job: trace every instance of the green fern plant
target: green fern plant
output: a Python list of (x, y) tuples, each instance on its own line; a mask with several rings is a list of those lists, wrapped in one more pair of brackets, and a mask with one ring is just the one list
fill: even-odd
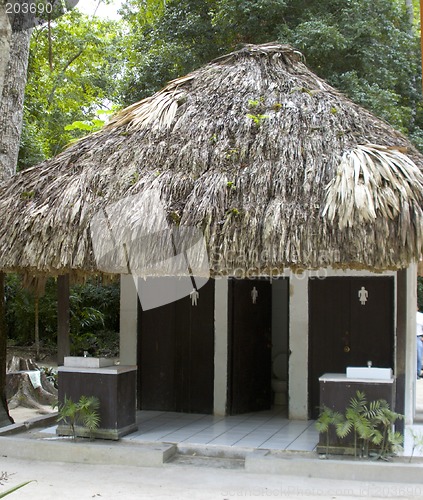
[(323, 410), (318, 420), (318, 430), (323, 429), (319, 432), (328, 432), (329, 425), (335, 425), (336, 433), (341, 440), (353, 433), (354, 456), (357, 457), (359, 449), (361, 456), (369, 456), (369, 452), (370, 444), (377, 448), (376, 458), (386, 459), (391, 455), (396, 453), (401, 447), (402, 441), (402, 437), (401, 433), (393, 431), (393, 426), (396, 421), (404, 416), (390, 409), (388, 403), (382, 399), (368, 403), (364, 392), (357, 391), (355, 397), (351, 398), (349, 406), (346, 408), (345, 415), (332, 414), (326, 409)]
[(366, 405), (366, 399), (363, 392), (357, 391), (355, 398), (351, 398), (350, 405), (346, 410), (345, 415), (345, 419), (336, 425), (336, 433), (341, 439), (353, 432), (354, 436), (354, 456), (357, 456), (358, 443), (359, 435), (368, 435), (370, 423), (363, 413)]
[(330, 454), (329, 453), (329, 431), (331, 426), (335, 427), (343, 420), (343, 416), (339, 413), (325, 406), (323, 406), (320, 413), (318, 418), (315, 424), (316, 429), (318, 432), (326, 435), (325, 439), (326, 443), (326, 455)]
[(58, 408), (58, 422), (62, 422), (70, 427), (71, 433), (74, 440), (76, 440), (76, 427), (79, 425), (88, 429), (90, 437), (92, 440), (94, 431), (99, 427), (100, 421), (100, 417), (97, 410), (99, 409), (100, 404), (98, 398), (89, 395), (89, 397), (82, 395), (77, 403), (73, 402), (72, 399), (65, 396), (63, 403), (57, 403), (53, 406)]
[(389, 456), (395, 454), (402, 446), (403, 442), (403, 438), (402, 434), (393, 430), (393, 426), (396, 421), (404, 418), (404, 416), (390, 409), (388, 403), (384, 400), (380, 400), (380, 405), (377, 414), (375, 417), (375, 425), (380, 430), (381, 438), (379, 442), (375, 443), (380, 445), (380, 449), (378, 457), (385, 459)]

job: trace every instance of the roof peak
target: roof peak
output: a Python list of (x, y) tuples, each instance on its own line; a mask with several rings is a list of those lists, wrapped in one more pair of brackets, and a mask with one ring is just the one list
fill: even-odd
[(218, 62), (228, 62), (236, 58), (246, 56), (267, 56), (277, 54), (284, 57), (285, 61), (293, 63), (305, 59), (302, 53), (288, 44), (283, 44), (274, 40), (274, 42), (269, 42), (262, 44), (246, 44), (239, 49), (219, 57), (211, 61), (210, 64)]

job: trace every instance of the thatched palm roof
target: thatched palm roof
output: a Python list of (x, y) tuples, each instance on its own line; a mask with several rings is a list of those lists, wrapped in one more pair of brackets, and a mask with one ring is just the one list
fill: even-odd
[[(205, 234), (212, 269), (232, 273), (235, 269), (267, 271), (273, 268), (313, 268), (324, 266), (382, 269), (403, 267), (420, 256), (422, 247), (423, 160), (406, 138), (384, 122), (350, 101), (310, 71), (303, 62), (301, 54), (286, 45), (268, 44), (260, 46), (250, 46), (216, 60), (183, 78), (173, 81), (156, 94), (122, 111), (101, 131), (79, 141), (54, 158), (19, 174), (0, 188), (0, 270), (23, 270), (31, 273), (96, 272), (99, 268), (93, 252), (91, 219), (117, 201), (151, 192), (158, 193), (164, 209), (163, 218), (144, 206), (129, 217), (135, 225), (141, 225), (143, 234), (162, 228), (165, 223), (181, 228), (197, 227)], [(140, 260), (151, 254), (157, 261), (168, 257), (162, 237), (149, 243)], [(122, 218), (111, 211), (104, 225), (114, 234), (122, 229)], [(158, 266), (151, 274), (167, 272)]]

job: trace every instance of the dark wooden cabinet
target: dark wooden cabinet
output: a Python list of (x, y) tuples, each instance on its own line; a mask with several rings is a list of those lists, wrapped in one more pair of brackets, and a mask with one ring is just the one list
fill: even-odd
[[(137, 430), (136, 419), (136, 367), (130, 366), (110, 366), (102, 368), (80, 368), (61, 366), (58, 370), (58, 401), (63, 404), (65, 398), (70, 399), (74, 402), (78, 402), (81, 396), (96, 396), (100, 403), (99, 413), (100, 419), (100, 427), (93, 432), (93, 437), (116, 440), (125, 435)], [(67, 425), (59, 425), (57, 433), (63, 435), (72, 435)], [(76, 433), (84, 437), (90, 437), (87, 429), (79, 428)]]

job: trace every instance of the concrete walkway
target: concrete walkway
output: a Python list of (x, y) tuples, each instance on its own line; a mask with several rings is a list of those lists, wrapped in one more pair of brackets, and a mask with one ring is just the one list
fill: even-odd
[(21, 424), (20, 429), (9, 429), (10, 432), (20, 430), (20, 432), (7, 435), (8, 429), (4, 428), (0, 442), (1, 456), (11, 460), (50, 461), (69, 464), (73, 468), (78, 464), (101, 465), (111, 467), (149, 468), (159, 469), (171, 467), (190, 467), (196, 470), (207, 468), (214, 469), (227, 469), (261, 475), (287, 476), (322, 479), (334, 481), (394, 482), (403, 486), (417, 489), (423, 482), (423, 459), (415, 457), (410, 464), (408, 458), (397, 458), (392, 462), (347, 459), (340, 457), (321, 458), (314, 452), (264, 449), (242, 446), (218, 444), (198, 444), (187, 442), (172, 443), (160, 442), (144, 442), (128, 439), (117, 441), (96, 440), (92, 442), (82, 438), (74, 442), (69, 438), (56, 436), (53, 430), (54, 416), (47, 416), (25, 424)]
[(0, 493), (6, 489), (28, 480), (36, 480), (7, 498), (39, 500), (87, 500), (91, 499), (106, 500), (138, 500), (142, 499), (169, 500), (232, 500), (240, 498), (282, 498), (286, 500), (297, 500), (301, 498), (309, 500), (326, 499), (347, 500), (375, 498), (421, 499), (423, 495), (423, 485), (388, 482), (381, 483), (376, 480), (369, 481), (361, 479), (351, 480), (309, 478), (305, 474), (294, 476), (275, 474), (255, 474), (242, 469), (227, 469), (210, 466), (200, 468), (190, 465), (168, 464), (161, 468), (109, 465), (73, 464), (46, 461), (46, 457), (39, 461), (30, 461), (0, 457), (0, 469), (10, 474), (9, 478), (0, 485)]

